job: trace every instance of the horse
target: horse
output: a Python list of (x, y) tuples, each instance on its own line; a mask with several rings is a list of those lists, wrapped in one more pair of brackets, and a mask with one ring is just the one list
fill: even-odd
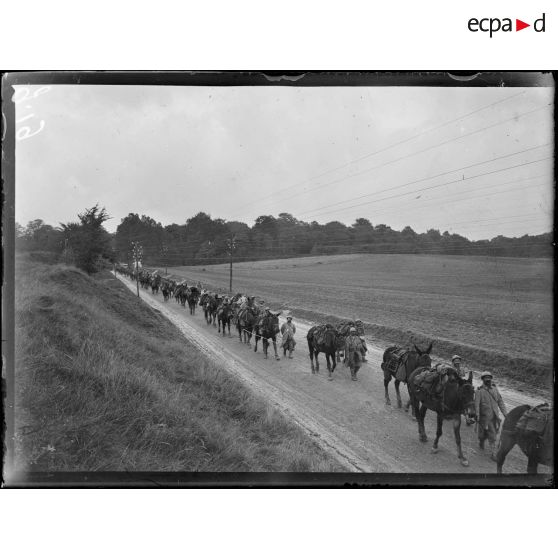
[(176, 302), (184, 307), (187, 299), (187, 285), (185, 282), (178, 284), (175, 290), (174, 294)]
[(415, 377), (428, 368), (422, 367), (413, 371), (408, 378), (407, 386), (414, 413), (417, 419), (420, 441), (425, 443), (428, 439), (425, 432), (424, 421), (427, 409), (437, 412), (437, 430), (431, 453), (438, 453), (438, 441), (442, 435), (443, 420), (452, 420), (453, 424), (454, 434), (458, 452), (458, 458), (463, 466), (468, 466), (469, 462), (462, 452), (460, 429), (461, 425), (461, 415), (465, 414), (469, 422), (475, 417), (474, 390), (471, 371), (467, 380), (462, 379), (456, 374), (448, 374), (447, 381), (441, 385), (440, 397), (435, 398), (430, 394), (418, 389), (414, 383)]
[(336, 367), (336, 354), (341, 345), (343, 340), (334, 328), (322, 325), (323, 326), (312, 326), (308, 332), (307, 337), (312, 374), (319, 372), (319, 366), (318, 355), (321, 351), (325, 354), (327, 367), (329, 374), (328, 379), (333, 381), (333, 373)]
[(252, 307), (247, 307), (239, 309), (236, 319), (236, 325), (239, 336), (239, 342), (243, 342), (250, 345), (253, 331), (257, 321), (257, 316), (256, 309)]
[(527, 474), (536, 474), (537, 470), (538, 464), (549, 466), (553, 466), (553, 438), (554, 428), (553, 413), (548, 419), (547, 424), (541, 436), (534, 432), (519, 432), (516, 428), (517, 422), (524, 413), (532, 408), (528, 405), (521, 405), (511, 410), (507, 415), (503, 423), (499, 446), (496, 458), (497, 464), (497, 473), (502, 474), (503, 466), (506, 456), (517, 443), (528, 459), (527, 470)]
[(163, 296), (164, 303), (165, 301), (166, 303), (169, 299), (170, 294), (170, 290), (168, 285), (165, 281), (162, 285), (161, 289)]
[(254, 351), (257, 352), (258, 341), (261, 337), (263, 339), (262, 343), (264, 352), (264, 358), (268, 358), (267, 353), (270, 339), (272, 339), (276, 360), (280, 360), (277, 350), (277, 346), (276, 337), (279, 332), (279, 321), (278, 317), (282, 312), (275, 314), (271, 312), (269, 314), (265, 315), (258, 320), (255, 325), (255, 346)]
[(230, 324), (233, 310), (230, 302), (224, 301), (219, 305), (216, 313), (218, 325), (218, 333), (220, 333), (222, 328), (223, 337), (225, 334), (225, 326), (228, 326), (228, 331), (229, 337), (231, 336), (230, 329)]
[(156, 275), (151, 279), (151, 284), (152, 294), (158, 294), (159, 288), (161, 282), (161, 278), (157, 275)]
[[(426, 350), (419, 349), (415, 344), (413, 349), (408, 350), (404, 352), (401, 348), (394, 346), (387, 348), (383, 355), (383, 361), (381, 365), (384, 375), (385, 401), (386, 405), (391, 405), (388, 389), (392, 376), (395, 378), (395, 387), (398, 408), (402, 408), (402, 403), (399, 388), (401, 382), (407, 383), (410, 375), (414, 370), (420, 367), (431, 367), (431, 361), (430, 353), (432, 349), (432, 342)], [(405, 407), (407, 411), (410, 404), (410, 400)], [(398, 357), (394, 354), (399, 353)]]
[(199, 290), (195, 287), (190, 287), (186, 292), (186, 297), (191, 315), (195, 315), (195, 311), (199, 296)]

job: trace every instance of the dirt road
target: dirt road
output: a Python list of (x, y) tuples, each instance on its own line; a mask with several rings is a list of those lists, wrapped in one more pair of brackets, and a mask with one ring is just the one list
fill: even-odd
[[(270, 346), (270, 359), (265, 360), (260, 345), (256, 354), (251, 347), (239, 342), (237, 332), (231, 328), (231, 337), (218, 335), (216, 327), (206, 324), (202, 309), (198, 307), (195, 317), (173, 300), (164, 303), (161, 295), (155, 296), (140, 288), (141, 298), (172, 321), (188, 339), (213, 361), (239, 378), (254, 392), (263, 397), (299, 425), (325, 449), (350, 471), (364, 472), (419, 473), (494, 473), (496, 468), (487, 453), (480, 452), (473, 427), (461, 426), (463, 449), (470, 463), (469, 467), (463, 467), (458, 460), (451, 423), (445, 423), (439, 453), (431, 454), (431, 444), (435, 431), (435, 415), (428, 411), (425, 423), (430, 442), (424, 444), (419, 441), (417, 425), (410, 415), (396, 407), (393, 382), (390, 386), (393, 406), (386, 406), (384, 400), (383, 376), (380, 365), (384, 349), (368, 339), (368, 361), (359, 372), (358, 382), (351, 381), (349, 370), (339, 363), (332, 381), (328, 381), (324, 355), (320, 355), (320, 373), (311, 374), (306, 338), (310, 324), (294, 318), (297, 328), (297, 345), (293, 360), (283, 359), (276, 361)], [(508, 456), (504, 468), (505, 473), (522, 473), (526, 471), (527, 459), (516, 446)], [(537, 404), (539, 400), (503, 387), (501, 391), (508, 408), (524, 403)], [(119, 277), (126, 286), (135, 293), (135, 284), (124, 278)], [(547, 467), (539, 467), (539, 472), (550, 473)], [(402, 386), (402, 393), (406, 401), (406, 388)]]

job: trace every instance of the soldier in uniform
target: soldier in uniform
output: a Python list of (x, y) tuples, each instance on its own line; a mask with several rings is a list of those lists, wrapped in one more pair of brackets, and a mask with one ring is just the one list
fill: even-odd
[(351, 373), (351, 378), (353, 381), (357, 381), (357, 373), (361, 366), (363, 355), (363, 344), (361, 339), (357, 334), (356, 328), (351, 327), (348, 335), (345, 341), (345, 363), (350, 367)]
[(294, 350), (296, 343), (294, 336), (296, 332), (296, 327), (292, 321), (292, 316), (289, 311), (286, 316), (287, 321), (281, 327), (282, 341), (282, 345), (284, 352), (285, 357), (288, 349), (289, 354), (288, 359), (293, 359), (292, 354)]
[(481, 379), (484, 383), (477, 390), (475, 394), (475, 405), (478, 422), (478, 436), (480, 449), (484, 451), (485, 440), (488, 439), (491, 452), (491, 459), (496, 461), (496, 440), (500, 425), (499, 409), (505, 417), (507, 410), (503, 400), (496, 386), (492, 384), (493, 376), (490, 372), (486, 371), (481, 374)]
[(461, 364), (462, 358), (458, 355), (454, 355), (452, 358), (452, 365), (453, 367), (457, 372), (460, 378), (465, 379), (465, 371), (461, 369)]

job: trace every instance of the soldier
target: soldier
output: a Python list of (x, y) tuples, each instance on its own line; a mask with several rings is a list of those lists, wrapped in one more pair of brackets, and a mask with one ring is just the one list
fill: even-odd
[(360, 368), (362, 361), (363, 347), (362, 341), (358, 335), (355, 327), (350, 327), (349, 334), (345, 341), (345, 364), (350, 367), (351, 373), (351, 378), (353, 381), (357, 381), (357, 373)]
[(296, 332), (296, 327), (292, 321), (292, 316), (289, 311), (286, 316), (287, 321), (281, 327), (282, 341), (282, 345), (284, 352), (285, 357), (288, 349), (289, 354), (288, 359), (293, 359), (292, 354), (294, 350), (296, 343), (294, 336)]
[(462, 358), (458, 355), (454, 355), (452, 358), (452, 364), (453, 368), (457, 371), (458, 376), (463, 379), (465, 379), (465, 371), (461, 369), (461, 364)]
[(475, 394), (475, 405), (478, 422), (478, 430), (479, 446), (481, 450), (484, 450), (485, 440), (488, 438), (491, 454), (491, 459), (496, 462), (496, 440), (500, 425), (499, 409), (505, 417), (507, 410), (502, 398), (496, 387), (492, 384), (493, 376), (490, 372), (486, 371), (481, 374), (481, 379), (484, 383), (477, 390)]

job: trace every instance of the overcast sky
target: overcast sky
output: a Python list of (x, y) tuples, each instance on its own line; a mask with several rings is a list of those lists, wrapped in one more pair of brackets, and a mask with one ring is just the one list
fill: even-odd
[(302, 220), (324, 222), (338, 220), (350, 225), (358, 217), (366, 217), (374, 224), (385, 223), (398, 231), (408, 224), (419, 233), (431, 228), (455, 232), (474, 239), (542, 233), (552, 230), (553, 187), (552, 182), (552, 88), (537, 88), (285, 87), (184, 87), (83, 85), (17, 87), (16, 121), (19, 139), (16, 144), (16, 221), (23, 225), (37, 217), (53, 225), (75, 219), (78, 212), (99, 202), (112, 216), (106, 227), (112, 232), (129, 212), (148, 215), (165, 225), (184, 222), (199, 211), (228, 220), (240, 220), (252, 225), (257, 215), (287, 212)]

